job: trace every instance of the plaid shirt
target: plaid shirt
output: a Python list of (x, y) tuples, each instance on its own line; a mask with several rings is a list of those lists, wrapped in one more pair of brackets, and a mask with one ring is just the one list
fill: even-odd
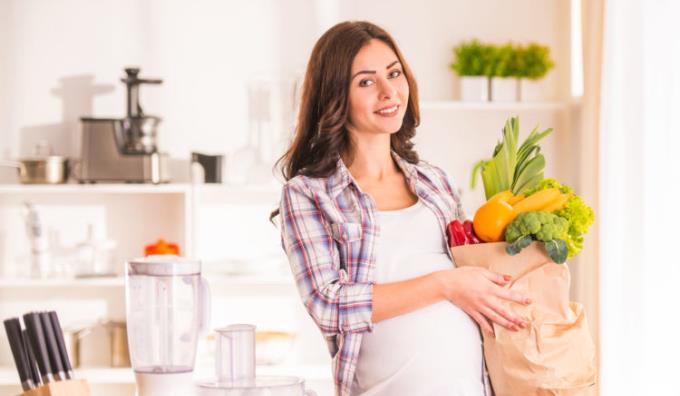
[[(333, 372), (337, 395), (346, 396), (350, 394), (362, 339), (362, 333), (373, 330), (372, 309), (376, 239), (380, 233), (375, 213), (377, 209), (371, 197), (360, 188), (340, 158), (335, 173), (327, 178), (312, 178), (300, 175), (289, 180), (284, 187), (280, 205), (282, 244), (286, 253), (304, 305), (327, 341), (333, 361)], [(447, 252), (445, 232), (447, 224), (455, 218), (465, 219), (459, 195), (443, 170), (424, 162), (414, 166), (392, 152), (393, 157), (405, 176), (409, 187), (427, 207), (435, 213), (441, 227), (441, 240)], [(486, 372), (482, 377), (489, 395), (488, 378)]]

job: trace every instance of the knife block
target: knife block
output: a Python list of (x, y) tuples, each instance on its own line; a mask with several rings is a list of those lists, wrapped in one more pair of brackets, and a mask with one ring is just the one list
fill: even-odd
[(18, 396), (91, 396), (89, 384), (86, 380), (80, 379), (82, 380), (70, 380), (53, 382), (25, 392)]

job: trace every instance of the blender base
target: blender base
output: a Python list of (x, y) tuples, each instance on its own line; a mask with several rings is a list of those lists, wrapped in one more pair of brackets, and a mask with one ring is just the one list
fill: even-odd
[(193, 371), (178, 373), (145, 373), (135, 372), (135, 376), (137, 387), (137, 396), (190, 396), (195, 395), (195, 388), (193, 382)]

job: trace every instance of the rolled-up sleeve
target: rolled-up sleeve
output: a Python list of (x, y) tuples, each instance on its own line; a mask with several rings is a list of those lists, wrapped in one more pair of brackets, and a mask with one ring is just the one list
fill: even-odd
[(347, 266), (340, 263), (340, 256), (328, 222), (323, 216), (317, 197), (311, 189), (306, 186), (289, 182), (284, 186), (280, 205), (282, 246), (285, 251), (301, 297), (308, 312), (325, 336), (348, 333), (369, 331), (373, 328), (372, 320), (373, 283), (353, 283), (348, 277), (346, 270)]

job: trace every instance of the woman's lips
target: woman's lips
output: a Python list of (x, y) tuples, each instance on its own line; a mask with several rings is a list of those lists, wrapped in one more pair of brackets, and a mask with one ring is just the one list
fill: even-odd
[(399, 107), (399, 105), (395, 105), (387, 107), (386, 107), (375, 112), (375, 114), (376, 114), (382, 117), (393, 117), (397, 115)]

